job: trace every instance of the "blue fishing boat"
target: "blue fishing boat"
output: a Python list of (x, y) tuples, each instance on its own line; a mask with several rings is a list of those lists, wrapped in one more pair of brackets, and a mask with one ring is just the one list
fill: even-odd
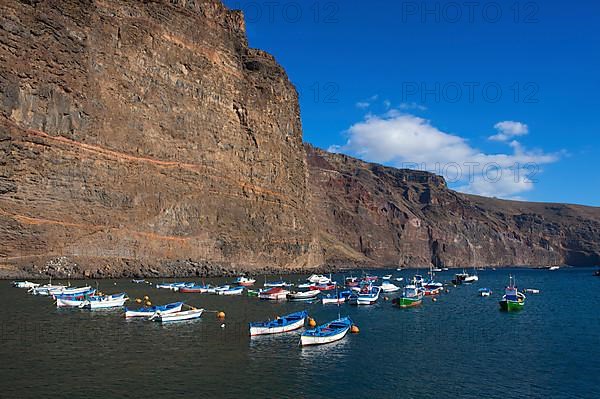
[(96, 289), (89, 289), (87, 290), (79, 293), (73, 294), (57, 294), (53, 295), (54, 299), (59, 300), (57, 299), (68, 300), (82, 300), (90, 296), (92, 296), (96, 293)]
[(323, 304), (338, 304), (346, 302), (348, 299), (352, 294), (353, 293), (349, 290), (343, 290), (345, 291), (341, 291), (334, 295), (330, 294), (329, 294), (321, 300)]
[(149, 317), (158, 312), (164, 314), (180, 312), (184, 303), (182, 302), (175, 302), (160, 306), (156, 306), (142, 307), (138, 309), (131, 309), (125, 308), (125, 318), (140, 317)]
[(379, 298), (381, 291), (381, 287), (369, 284), (362, 287), (359, 293), (357, 295), (356, 293), (351, 295), (348, 300), (348, 303), (352, 305), (370, 305), (375, 303)]
[(306, 311), (301, 311), (282, 316), (276, 319), (262, 322), (257, 322), (249, 323), (250, 335), (251, 336), (282, 333), (295, 330), (303, 327), (308, 314)]
[(345, 317), (338, 319), (304, 332), (301, 335), (301, 339), (300, 344), (303, 346), (325, 344), (340, 340), (348, 333), (353, 323), (349, 317)]

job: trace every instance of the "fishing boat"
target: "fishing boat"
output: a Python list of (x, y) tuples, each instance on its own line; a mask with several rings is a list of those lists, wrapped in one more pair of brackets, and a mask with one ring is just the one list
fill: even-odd
[(161, 289), (166, 289), (174, 291), (179, 291), (180, 288), (189, 287), (193, 286), (194, 284), (195, 283), (181, 282), (177, 282), (173, 283), (162, 283), (156, 284), (156, 288)]
[(248, 278), (243, 276), (239, 276), (241, 277), (236, 278), (234, 282), (234, 283), (239, 285), (241, 286), (248, 287), (254, 285), (256, 281), (255, 279)]
[(179, 288), (179, 292), (182, 293), (207, 293), (211, 287), (206, 285), (201, 285), (195, 284), (191, 286), (187, 286)]
[(12, 286), (16, 288), (25, 288), (30, 289), (35, 288), (40, 286), (40, 284), (35, 283), (27, 281), (14, 281), (13, 283), (12, 281)]
[(313, 285), (309, 287), (309, 290), (324, 291), (328, 291), (336, 289), (336, 284), (329, 283), (327, 284), (323, 284)]
[(331, 279), (323, 275), (315, 274), (313, 274), (307, 278), (307, 281), (314, 284), (327, 284), (331, 282)]
[(274, 320), (270, 320), (262, 322), (255, 322), (249, 323), (249, 328), (250, 336), (273, 334), (282, 333), (292, 331), (303, 327), (308, 316), (307, 311), (301, 311), (278, 317)]
[(262, 290), (249, 290), (251, 289), (247, 290), (247, 296), (250, 297), (258, 297), (261, 291)]
[(288, 301), (308, 301), (316, 299), (319, 296), (321, 292), (318, 290), (308, 290), (310, 291), (298, 292), (290, 292), (286, 297)]
[(423, 294), (416, 285), (411, 285), (405, 286), (401, 297), (394, 299), (392, 303), (398, 307), (403, 308), (407, 308), (421, 305), (422, 303)]
[(324, 344), (334, 342), (340, 340), (346, 336), (352, 325), (352, 320), (348, 317), (344, 317), (330, 322), (306, 331), (301, 334), (300, 344), (303, 346)]
[(140, 284), (145, 283), (146, 283), (146, 280), (142, 279), (132, 279), (132, 283)]
[(280, 281), (270, 282), (265, 282), (264, 285), (265, 288), (278, 288), (289, 287), (293, 285), (293, 284), (285, 282), (286, 281), (281, 280)]
[(526, 289), (525, 292), (532, 294), (539, 294), (540, 292), (540, 290), (538, 289), (533, 289), (529, 288), (531, 289)]
[(370, 282), (376, 282), (378, 280), (378, 276), (371, 275), (367, 274), (365, 274), (364, 278), (363, 276), (363, 281)]
[(287, 298), (287, 294), (291, 292), (280, 287), (274, 287), (260, 292), (259, 294), (259, 298), (265, 300), (283, 300)]
[(365, 285), (359, 293), (352, 294), (348, 299), (348, 303), (352, 305), (371, 305), (375, 303), (379, 298), (381, 291), (381, 287), (377, 286), (369, 285)]
[(90, 289), (88, 290), (80, 293), (72, 294), (55, 294), (51, 297), (56, 300), (60, 299), (71, 300), (79, 300), (79, 301), (87, 298), (87, 297), (95, 295), (96, 291), (96, 289)]
[(67, 288), (67, 286), (63, 285), (59, 285), (45, 284), (47, 285), (43, 285), (29, 289), (28, 292), (34, 295), (47, 296), (51, 296), (50, 291), (53, 291)]
[(177, 302), (159, 306), (142, 307), (137, 309), (131, 309), (125, 308), (125, 318), (142, 317), (149, 317), (158, 312), (164, 315), (166, 314), (180, 312), (183, 306), (183, 302)]
[(405, 279), (402, 277), (398, 277), (400, 278), (395, 278), (396, 281), (401, 282)]
[(487, 297), (491, 296), (492, 292), (492, 290), (488, 288), (481, 288), (479, 289), (478, 290), (478, 295), (482, 297)]
[(505, 311), (514, 311), (523, 309), (525, 304), (526, 296), (522, 293), (518, 292), (517, 286), (515, 284), (513, 276), (509, 276), (509, 285), (505, 289), (505, 294), (499, 302), (501, 309)]
[[(85, 305), (90, 302), (99, 302), (103, 301), (105, 305), (108, 305), (110, 301), (124, 300), (121, 304), (116, 306), (122, 306), (125, 300), (127, 300), (125, 293), (116, 294), (107, 296), (88, 295), (86, 296), (61, 296), (56, 298), (56, 304), (57, 308), (70, 307), (85, 308)], [(107, 306), (110, 307), (115, 307), (113, 306)]]
[(57, 296), (74, 295), (74, 296), (79, 295), (89, 295), (94, 289), (89, 286), (83, 286), (85, 287), (67, 288), (52, 289), (48, 291), (49, 296), (56, 298)]
[(315, 283), (306, 282), (308, 283), (304, 283), (297, 285), (298, 290), (299, 289), (310, 289), (314, 284)]
[(224, 286), (219, 286), (214, 288), (214, 290), (210, 290), (209, 288), (208, 292), (219, 295), (223, 294), (221, 293), (228, 290), (232, 287), (229, 285), (222, 285)]
[(426, 296), (434, 296), (438, 295), (443, 291), (443, 287), (441, 286), (439, 287), (425, 287), (423, 290), (423, 294)]
[(83, 301), (79, 306), (79, 308), (92, 310), (97, 309), (102, 309), (115, 308), (122, 307), (129, 298), (127, 297), (125, 293), (120, 293), (122, 294), (118, 294), (103, 296), (94, 296), (90, 297)]
[(354, 287), (359, 285), (360, 281), (361, 280), (357, 277), (350, 276), (345, 278), (345, 285), (349, 287)]
[(390, 274), (386, 275), (385, 275), (381, 278), (384, 280), (390, 280), (392, 277), (392, 275)]
[(600, 270), (596, 270), (594, 273), (594, 276), (600, 276)]
[(334, 295), (330, 294), (329, 294), (325, 297), (323, 297), (322, 302), (324, 304), (340, 304), (346, 302), (348, 299), (352, 294), (352, 292), (348, 290), (344, 290), (346, 291), (341, 291)]
[(235, 295), (239, 295), (243, 294), (245, 287), (243, 286), (239, 286), (235, 287), (230, 287), (227, 289), (218, 291), (218, 295), (224, 295), (228, 296)]
[(560, 269), (560, 267), (558, 266), (551, 266), (547, 268), (550, 271), (555, 271)]
[(455, 274), (455, 278), (451, 282), (456, 285), (465, 284), (469, 284), (478, 281), (478, 276), (476, 275), (471, 275), (467, 273), (463, 270), (463, 271), (464, 272)]
[(402, 289), (389, 281), (385, 281), (381, 284), (381, 288), (382, 292), (387, 293), (397, 292), (398, 291)]
[(435, 272), (441, 272), (444, 270), (441, 268), (433, 268), (432, 271)]
[(192, 320), (197, 319), (201, 317), (205, 309), (191, 309), (191, 310), (175, 312), (166, 314), (159, 311), (153, 314), (149, 319), (156, 322), (165, 323), (178, 322)]

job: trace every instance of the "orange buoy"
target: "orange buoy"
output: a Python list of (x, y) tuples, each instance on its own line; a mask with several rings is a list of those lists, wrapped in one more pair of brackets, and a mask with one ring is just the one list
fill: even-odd
[(317, 323), (316, 322), (313, 318), (309, 318), (309, 326), (312, 327), (316, 327)]
[(135, 301), (135, 302), (139, 304), (143, 302), (142, 301), (140, 298), (136, 298)]
[(358, 327), (359, 326), (353, 325), (351, 327), (351, 333), (356, 334), (358, 334), (360, 331)]
[(146, 301), (150, 300), (149, 299), (149, 295), (148, 297), (147, 295), (142, 298)]
[(449, 293), (451, 291), (448, 289), (446, 289), (446, 293)]
[(221, 311), (217, 313), (217, 318), (222, 319), (226, 318), (225, 317), (225, 313), (222, 311)]

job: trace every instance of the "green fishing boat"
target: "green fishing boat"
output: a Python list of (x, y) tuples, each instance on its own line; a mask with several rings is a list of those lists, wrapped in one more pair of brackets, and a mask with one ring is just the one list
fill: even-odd
[(402, 295), (398, 298), (394, 299), (392, 303), (396, 306), (402, 308), (408, 308), (418, 306), (422, 304), (423, 292), (415, 285), (408, 285), (404, 287)]
[(513, 276), (509, 276), (509, 286), (505, 290), (505, 294), (499, 302), (501, 310), (508, 311), (517, 311), (523, 309), (525, 304), (526, 296), (522, 293), (518, 292), (517, 286), (515, 284)]
[(259, 291), (253, 290), (247, 290), (247, 296), (250, 297), (258, 297), (259, 293)]

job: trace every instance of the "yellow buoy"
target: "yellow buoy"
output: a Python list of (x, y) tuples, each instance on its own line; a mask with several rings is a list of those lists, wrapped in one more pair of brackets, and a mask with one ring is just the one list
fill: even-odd
[(149, 296), (146, 295), (146, 297), (145, 295), (143, 299), (147, 301), (149, 300)]
[(437, 302), (437, 298), (433, 297), (432, 300), (433, 302)]
[(351, 333), (356, 334), (358, 334), (360, 331), (358, 327), (359, 326), (353, 325), (352, 325), (351, 329)]
[(136, 298), (135, 301), (135, 302), (139, 304), (143, 301), (139, 298)]
[(312, 318), (309, 318), (309, 326), (311, 327), (315, 327), (317, 325), (316, 321)]
[(388, 301), (389, 299), (389, 297), (385, 296), (384, 299), (384, 301)]
[(146, 303), (146, 306), (151, 306), (152, 304), (152, 302), (150, 301), (146, 301), (145, 305)]
[(103, 296), (103, 294), (100, 290), (98, 293), (98, 296)]
[(222, 311), (221, 311), (217, 313), (217, 318), (222, 319), (226, 318), (225, 317), (225, 313)]

